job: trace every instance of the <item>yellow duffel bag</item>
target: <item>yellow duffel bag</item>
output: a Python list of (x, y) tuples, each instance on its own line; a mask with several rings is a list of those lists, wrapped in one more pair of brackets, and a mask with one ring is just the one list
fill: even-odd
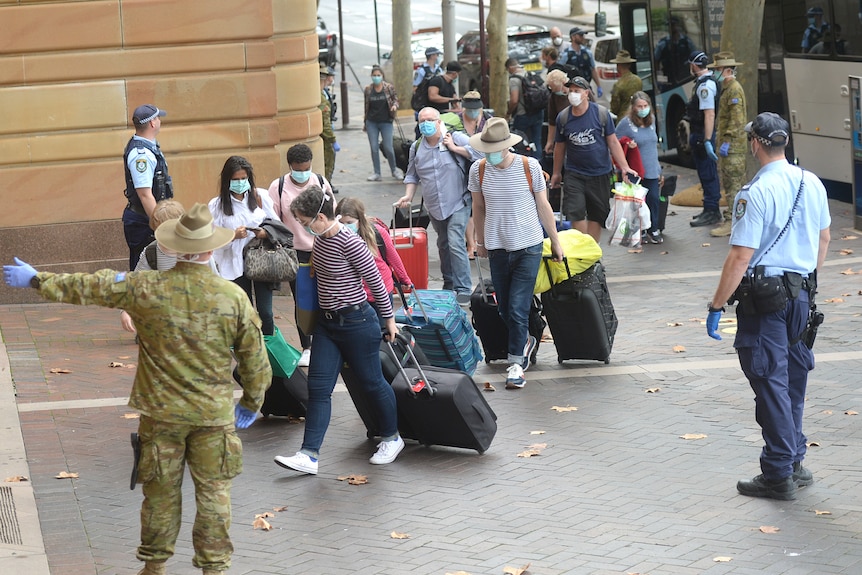
[[(564, 253), (568, 260), (569, 269), (572, 275), (583, 272), (602, 257), (602, 250), (598, 243), (589, 235), (576, 230), (572, 229), (558, 232), (558, 236)], [(539, 294), (551, 289), (551, 284), (544, 262), (539, 268), (534, 289), (534, 294)], [(554, 285), (568, 279), (565, 265), (561, 262), (550, 261), (549, 266)], [(543, 243), (543, 257), (551, 257), (550, 239), (546, 238)]]

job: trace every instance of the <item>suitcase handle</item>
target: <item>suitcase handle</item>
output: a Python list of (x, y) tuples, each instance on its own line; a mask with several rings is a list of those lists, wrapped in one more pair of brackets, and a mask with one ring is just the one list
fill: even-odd
[[(420, 290), (415, 289), (415, 286), (411, 286), (411, 293), (413, 294), (426, 322), (429, 323), (429, 317), (419, 296), (418, 291)], [(407, 315), (412, 316), (412, 311)]]
[(387, 340), (388, 346), (397, 366), (401, 376), (402, 376), (407, 384), (407, 388), (415, 399), (423, 390), (428, 392), (429, 397), (433, 397), (437, 390), (433, 386), (413, 353), (412, 346), (408, 344), (405, 347), (408, 353), (410, 360), (416, 368), (419, 373), (419, 382), (414, 382), (408, 377), (400, 361), (397, 361), (398, 356), (394, 349), (392, 343)]
[[(548, 277), (550, 286), (550, 290), (553, 297), (557, 297), (554, 280), (551, 272), (549, 262), (553, 260), (553, 256), (543, 256), (543, 261)], [(568, 263), (568, 258), (564, 255), (562, 260), (565, 266), (568, 278), (570, 279), (573, 277), (570, 271)]]
[(483, 275), (482, 274), (480, 259), (477, 254), (477, 257), (475, 259), (479, 280), (481, 294), (483, 298), (483, 302), (487, 304), (488, 302), (488, 293), (487, 293)]
[[(412, 201), (408, 208), (408, 235), (409, 241), (407, 245), (402, 244), (402, 249), (406, 249), (414, 247), (413, 217), (412, 212)], [(398, 205), (397, 202), (392, 204), (393, 212), (392, 219), (393, 233), (395, 230), (395, 224)], [(424, 196), (420, 205), (420, 210), (421, 212), (421, 207), (424, 203)]]

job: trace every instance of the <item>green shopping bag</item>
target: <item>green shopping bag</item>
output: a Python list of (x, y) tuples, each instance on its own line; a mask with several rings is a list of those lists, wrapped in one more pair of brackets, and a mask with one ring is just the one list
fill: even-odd
[(290, 378), (296, 369), (301, 353), (286, 342), (278, 328), (274, 326), (274, 331), (273, 335), (264, 335), (265, 344), (269, 357), (273, 375), (279, 377)]

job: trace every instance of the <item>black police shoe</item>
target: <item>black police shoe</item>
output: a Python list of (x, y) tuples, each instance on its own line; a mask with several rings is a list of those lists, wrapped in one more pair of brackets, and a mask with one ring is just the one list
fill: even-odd
[(750, 480), (742, 480), (737, 483), (737, 489), (739, 493), (747, 496), (768, 498), (780, 500), (792, 500), (796, 498), (797, 487), (792, 475), (779, 480), (770, 480), (766, 478), (761, 474)]
[(813, 474), (807, 469), (802, 466), (801, 462), (794, 462), (793, 467), (793, 472), (792, 477), (797, 487), (803, 487), (808, 486), (814, 483)]
[(723, 219), (719, 210), (712, 210), (708, 211), (704, 211), (700, 217), (690, 222), (690, 226), (694, 227), (711, 226), (718, 223)]

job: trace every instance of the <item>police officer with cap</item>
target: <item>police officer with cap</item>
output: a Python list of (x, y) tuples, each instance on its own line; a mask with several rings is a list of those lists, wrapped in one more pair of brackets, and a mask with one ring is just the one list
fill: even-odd
[(125, 195), (128, 201), (122, 217), (125, 238), (130, 251), (129, 269), (134, 270), (145, 247), (155, 239), (150, 226), (150, 217), (158, 201), (173, 198), (173, 188), (166, 161), (156, 140), (161, 124), (161, 119), (167, 113), (151, 104), (145, 104), (135, 109), (132, 119), (135, 129), (135, 133), (127, 144), (124, 151)]
[(804, 53), (809, 53), (814, 46), (822, 39), (824, 35), (830, 28), (829, 24), (823, 21), (823, 16), (824, 12), (822, 8), (818, 6), (813, 6), (808, 9), (806, 13), (808, 24), (804, 32), (801, 43), (801, 47)]
[(718, 106), (718, 86), (711, 72), (707, 69), (708, 57), (703, 51), (693, 51), (688, 60), (691, 74), (696, 78), (690, 99), (686, 106), (686, 116), (690, 123), (689, 141), (698, 175), (703, 191), (703, 211), (694, 218), (690, 225), (696, 227), (718, 224), (722, 218), (719, 208), (720, 190), (717, 167), (718, 157), (715, 152), (714, 145), (716, 110)]
[(586, 31), (578, 26), (574, 26), (570, 31), (571, 44), (563, 53), (560, 59), (561, 63), (569, 67), (572, 72), (568, 75), (571, 77), (581, 76), (589, 82), (596, 82), (596, 94), (600, 99), (603, 95), (603, 91), (595, 76), (596, 65), (593, 55), (588, 46), (588, 43), (585, 37)]
[(736, 301), (738, 326), (734, 343), (741, 367), (755, 394), (756, 416), (765, 442), (760, 459), (762, 474), (737, 483), (738, 492), (744, 495), (785, 500), (795, 499), (798, 488), (813, 484), (813, 475), (801, 465), (806, 453), (806, 437), (802, 431), (802, 420), (808, 373), (814, 366), (813, 354), (805, 339), (812, 300), (816, 284), (816, 270), (822, 267), (830, 239), (830, 216), (825, 188), (815, 175), (790, 164), (784, 156), (790, 130), (787, 122), (776, 114), (764, 111), (745, 126), (751, 151), (761, 167), (754, 178), (739, 191), (735, 199), (730, 247), (715, 294), (708, 304), (707, 335), (721, 340), (718, 328), (725, 302)]

